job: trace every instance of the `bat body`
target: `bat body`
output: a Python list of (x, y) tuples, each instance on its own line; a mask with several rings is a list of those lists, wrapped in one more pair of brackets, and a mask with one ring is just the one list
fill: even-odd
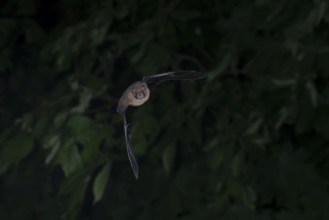
[(201, 79), (206, 77), (207, 75), (204, 73), (193, 71), (182, 71), (178, 72), (171, 72), (158, 74), (154, 75), (146, 76), (140, 81), (136, 81), (125, 90), (118, 102), (117, 110), (122, 117), (124, 122), (124, 126), (125, 140), (127, 149), (128, 157), (136, 179), (138, 179), (138, 165), (136, 159), (132, 150), (131, 138), (131, 134), (129, 129), (129, 125), (126, 119), (125, 112), (128, 106), (139, 106), (145, 103), (149, 99), (150, 95), (150, 91), (147, 85), (153, 83), (157, 85), (165, 81), (172, 80), (196, 80)]
[(124, 112), (129, 105), (136, 106), (142, 105), (143, 104), (148, 100), (150, 95), (150, 91), (148, 88), (146, 83), (144, 82), (137, 81), (127, 88), (121, 97), (118, 104), (117, 111), (120, 112)]

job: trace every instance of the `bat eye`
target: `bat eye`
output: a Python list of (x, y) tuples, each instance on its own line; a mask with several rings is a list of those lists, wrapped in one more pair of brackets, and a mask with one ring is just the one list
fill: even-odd
[(139, 100), (140, 99), (144, 98), (144, 93), (140, 92), (136, 94), (138, 95), (136, 96)]

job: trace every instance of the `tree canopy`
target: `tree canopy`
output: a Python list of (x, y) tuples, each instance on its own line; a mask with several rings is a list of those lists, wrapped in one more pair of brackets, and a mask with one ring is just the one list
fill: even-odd
[[(327, 0), (224, 0), (190, 1), (178, 0), (99, 0), (15, 1), (3, 0), (0, 10), (0, 219), (58, 220), (125, 219), (190, 219), (273, 219), (278, 220), (329, 219), (329, 90), (329, 8)], [(193, 82), (169, 82), (153, 87), (150, 100), (141, 107), (128, 109), (127, 116), (131, 122), (133, 147), (140, 167), (140, 177), (135, 181), (126, 153), (121, 117), (116, 111), (117, 102), (125, 88), (135, 81), (146, 75), (179, 70), (194, 70), (208, 73), (207, 79)]]

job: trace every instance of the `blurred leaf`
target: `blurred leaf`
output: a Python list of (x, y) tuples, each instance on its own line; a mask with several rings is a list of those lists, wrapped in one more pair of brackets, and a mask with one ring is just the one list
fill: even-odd
[(169, 144), (165, 149), (163, 153), (162, 158), (163, 167), (167, 175), (169, 175), (171, 172), (174, 165), (174, 160), (176, 156), (176, 146), (173, 144)]
[(295, 79), (288, 79), (284, 80), (274, 79), (271, 81), (273, 82), (275, 86), (280, 87), (288, 87), (293, 86), (297, 83)]
[(0, 176), (4, 174), (7, 170), (9, 166), (7, 163), (0, 161)]
[(167, 67), (169, 63), (170, 59), (170, 51), (165, 47), (159, 44), (155, 43), (151, 44), (149, 49), (146, 54), (143, 60), (139, 66), (140, 72), (148, 74), (153, 74), (158, 72), (159, 70)]
[(94, 204), (101, 200), (105, 191), (108, 180), (109, 173), (111, 168), (111, 162), (107, 162), (102, 168), (97, 175), (94, 182), (93, 186)]
[(92, 128), (94, 125), (93, 121), (87, 117), (84, 116), (79, 114), (77, 114), (70, 117), (67, 123), (67, 127), (76, 134), (78, 134), (84, 130)]
[(275, 125), (275, 129), (277, 130), (280, 129), (280, 128), (284, 123), (288, 116), (288, 112), (287, 107), (286, 109), (285, 107), (281, 109), (279, 113), (279, 117)]
[(313, 85), (315, 84), (311, 82), (307, 82), (306, 87), (308, 90), (310, 94), (311, 102), (312, 100), (313, 107), (317, 107), (318, 103), (318, 96), (315, 85)]
[[(135, 123), (132, 128), (133, 130), (133, 136), (132, 140), (133, 140), (135, 144), (134, 145), (135, 153), (139, 155), (141, 155), (145, 154), (147, 150), (150, 145), (156, 138), (158, 134), (159, 129), (157, 128), (158, 124), (156, 118), (155, 118), (151, 116), (143, 116), (143, 120), (140, 120)], [(146, 114), (145, 111), (144, 114)]]
[(219, 76), (231, 65), (233, 57), (233, 54), (231, 53), (227, 53), (213, 70), (207, 74), (209, 75), (208, 80), (211, 81), (218, 77)]
[[(2, 72), (10, 70), (12, 68), (12, 64), (10, 59), (11, 55), (11, 52), (8, 50), (1, 50), (0, 55), (1, 62), (0, 63), (0, 71)], [(0, 34), (2, 34), (1, 32)]]
[(36, 135), (37, 136), (39, 136), (44, 135), (49, 128), (49, 123), (51, 123), (51, 119), (50, 119), (46, 116), (44, 117), (39, 117), (38, 121), (36, 122), (34, 126), (33, 131)]
[(319, 25), (319, 24), (324, 17), (325, 14), (327, 9), (327, 3), (329, 2), (323, 1), (318, 1), (318, 2), (311, 12), (310, 13), (307, 19), (307, 21), (306, 23), (313, 28), (313, 26)]
[(71, 113), (82, 113), (88, 108), (90, 100), (92, 99), (92, 94), (90, 90), (86, 88), (84, 88), (80, 95), (80, 98), (79, 105), (71, 109)]
[(111, 20), (106, 20), (103, 24), (102, 19), (96, 19), (92, 24), (93, 28), (91, 32), (90, 33), (91, 43), (92, 41), (91, 45), (95, 47), (96, 46), (101, 45), (106, 39), (108, 30), (109, 30), (111, 24)]
[(51, 149), (51, 150), (47, 157), (45, 161), (46, 164), (50, 164), (48, 163), (52, 162), (53, 158), (55, 157), (57, 153), (60, 148), (61, 143), (60, 138), (59, 136), (55, 135), (49, 140), (49, 142), (46, 146), (45, 144), (45, 148), (50, 149)]
[(256, 120), (255, 121), (252, 125), (249, 126), (245, 132), (245, 134), (249, 135), (253, 135), (253, 134), (257, 133), (257, 132), (260, 128), (263, 122), (263, 120), (264, 119), (260, 118)]
[(256, 197), (257, 199), (255, 191), (250, 187), (246, 187), (245, 189), (244, 187), (243, 193), (243, 197), (244, 205), (250, 209), (253, 210), (255, 209)]
[(243, 164), (243, 154), (241, 151), (235, 155), (232, 162), (232, 168), (233, 176), (237, 177), (239, 176), (241, 172), (241, 168)]
[(58, 194), (64, 196), (62, 195), (68, 194), (73, 191), (76, 187), (77, 186), (84, 183), (89, 181), (91, 176), (91, 169), (89, 168), (85, 169), (81, 169), (74, 173), (70, 176), (64, 179), (61, 183), (60, 187), (58, 191)]
[(69, 139), (62, 145), (60, 150), (56, 157), (56, 162), (60, 164), (66, 176), (70, 175), (78, 169), (82, 167), (82, 160), (79, 152), (77, 149), (75, 141), (73, 139)]
[(26, 157), (31, 153), (34, 147), (34, 142), (33, 137), (29, 134), (25, 133), (21, 133), (16, 136), (2, 143), (1, 152), (1, 160), (6, 163), (10, 164), (19, 162)]
[(216, 170), (223, 164), (224, 160), (223, 154), (220, 152), (214, 152), (209, 155), (210, 158), (208, 159), (209, 163), (211, 169)]
[(54, 119), (54, 125), (58, 128), (62, 127), (68, 118), (69, 117), (69, 113), (67, 111), (63, 111), (65, 112), (62, 112), (57, 115), (56, 116)]
[(327, 48), (324, 52), (318, 55), (316, 61), (317, 59), (317, 68), (320, 76), (327, 78), (329, 77), (329, 66), (328, 62), (326, 62), (329, 58), (329, 51)]
[(81, 181), (71, 190), (74, 190), (70, 193), (69, 202), (68, 201), (69, 206), (67, 207), (67, 211), (63, 217), (62, 215), (62, 217), (70, 219), (76, 219), (77, 216), (79, 212), (82, 207), (83, 202), (85, 194), (86, 189), (90, 180), (90, 177), (86, 177), (83, 181), (79, 180)]
[(176, 12), (171, 14), (173, 15), (171, 15), (174, 19), (185, 22), (188, 21), (199, 18), (200, 16), (201, 18), (201, 13), (197, 11), (189, 10), (177, 10), (179, 11), (174, 11)]
[(49, 139), (48, 143), (45, 143), (44, 148), (47, 149), (52, 148), (57, 145), (59, 145), (60, 141), (60, 136), (58, 135), (54, 135)]
[(23, 130), (27, 131), (31, 131), (32, 129), (32, 123), (33, 119), (31, 114), (26, 114), (22, 117), (21, 122), (21, 126)]
[(140, 46), (131, 58), (132, 63), (137, 64), (141, 61), (148, 51), (150, 43), (151, 43), (152, 37), (153, 36), (149, 36), (147, 37), (143, 40), (143, 41)]

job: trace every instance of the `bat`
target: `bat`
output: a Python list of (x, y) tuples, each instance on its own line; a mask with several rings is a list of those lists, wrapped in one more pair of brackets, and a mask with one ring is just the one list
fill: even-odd
[(125, 113), (128, 106), (139, 106), (145, 103), (149, 99), (150, 95), (150, 91), (148, 87), (149, 84), (155, 84), (157, 85), (163, 82), (171, 80), (198, 80), (207, 77), (207, 74), (201, 72), (193, 71), (180, 71), (176, 72), (170, 72), (158, 74), (153, 75), (145, 76), (140, 81), (136, 81), (127, 88), (122, 95), (119, 100), (117, 108), (117, 111), (121, 116), (123, 120), (123, 125), (126, 145), (128, 157), (134, 174), (135, 178), (138, 179), (139, 170), (137, 162), (132, 149), (131, 138), (130, 126), (127, 122)]

